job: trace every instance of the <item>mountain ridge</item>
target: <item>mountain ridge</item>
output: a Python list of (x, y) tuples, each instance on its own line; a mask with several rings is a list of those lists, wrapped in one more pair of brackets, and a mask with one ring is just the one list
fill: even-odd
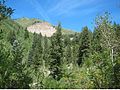
[[(14, 21), (21, 25), (24, 29), (26, 29), (30, 32), (34, 33), (34, 32), (39, 34), (40, 32), (43, 36), (47, 35), (45, 36), (50, 37), (56, 32), (56, 28), (54, 27), (57, 27), (53, 25), (46, 21), (37, 19), (36, 18), (32, 18), (22, 17), (24, 18), (15, 19)], [(62, 28), (62, 34), (73, 34), (76, 32), (74, 31)]]

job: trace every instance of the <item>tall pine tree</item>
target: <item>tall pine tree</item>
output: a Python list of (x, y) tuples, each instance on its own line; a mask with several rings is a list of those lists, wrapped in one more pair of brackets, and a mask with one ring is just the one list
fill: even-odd
[(51, 41), (50, 56), (51, 57), (50, 68), (51, 74), (50, 74), (54, 79), (59, 80), (60, 80), (60, 79), (62, 75), (61, 70), (62, 58), (63, 54), (62, 45), (62, 37), (61, 28), (61, 24), (59, 24), (57, 28), (57, 29), (56, 33), (52, 36)]
[(81, 35), (81, 40), (79, 50), (78, 54), (79, 53), (78, 57), (78, 61), (77, 62), (80, 67), (81, 63), (85, 60), (84, 59), (88, 57), (90, 52), (90, 39), (88, 27), (84, 27), (82, 33), (81, 32), (82, 37)]
[(35, 69), (39, 68), (39, 66), (43, 64), (43, 60), (42, 62), (43, 58), (43, 54), (42, 56), (43, 52), (42, 41), (42, 37), (41, 32), (39, 35), (35, 33), (34, 34), (32, 47), (29, 53), (28, 62), (30, 66), (33, 66), (31, 67)]
[(36, 87), (38, 88), (41, 87), (42, 83), (41, 82), (43, 81), (41, 81), (43, 78), (42, 79), (43, 75), (43, 63), (44, 65), (43, 58), (43, 52), (42, 41), (42, 37), (41, 33), (39, 34), (34, 33), (33, 42), (32, 47), (29, 53), (28, 61), (28, 65), (29, 65), (32, 71), (32, 75), (36, 76), (32, 78), (35, 80), (32, 82), (36, 82), (36, 86), (37, 85)]
[(24, 38), (25, 39), (29, 38), (29, 33), (27, 29), (25, 29)]
[(11, 44), (12, 46), (15, 39), (16, 41), (16, 36), (15, 31), (11, 30), (8, 34), (7, 38), (8, 40)]
[(99, 31), (96, 27), (93, 33), (92, 43), (93, 53), (96, 52), (102, 52), (102, 48), (101, 44), (100, 40), (101, 42), (101, 34), (100, 29)]
[(49, 54), (49, 47), (48, 43), (48, 39), (45, 35), (44, 40), (44, 44), (43, 57), (46, 68), (50, 63)]
[(66, 64), (68, 64), (72, 63), (72, 50), (71, 46), (70, 37), (66, 37), (65, 40), (64, 44), (65, 44), (64, 48), (65, 46), (65, 60)]
[(14, 40), (13, 43), (11, 53), (12, 51), (13, 60), (12, 60), (11, 75), (10, 82), (8, 88), (30, 88), (29, 85), (30, 84), (32, 79), (28, 76), (29, 75), (24, 72), (25, 65), (22, 63), (23, 57), (23, 49), (20, 44), (18, 40)]

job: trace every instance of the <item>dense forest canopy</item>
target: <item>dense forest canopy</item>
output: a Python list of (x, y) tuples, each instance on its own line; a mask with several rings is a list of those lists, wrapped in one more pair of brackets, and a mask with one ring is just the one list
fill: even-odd
[(7, 88), (5, 89), (12, 88), (19, 88), (23, 89), (27, 88), (44, 89), (70, 89), (81, 89), (98, 88), (98, 89), (102, 88), (106, 89), (111, 88), (120, 88), (120, 24), (113, 23), (111, 19), (110, 13), (106, 12), (102, 15), (96, 16), (95, 23), (94, 31), (92, 33), (87, 26), (83, 27), (81, 32), (77, 33), (63, 34), (62, 30), (61, 22), (56, 27), (56, 32), (50, 37), (42, 36), (42, 34), (32, 33), (28, 32), (28, 30), (12, 19), (10, 17), (14, 10), (11, 8), (6, 6), (4, 0), (1, 0), (0, 3), (0, 88), (2, 89)]

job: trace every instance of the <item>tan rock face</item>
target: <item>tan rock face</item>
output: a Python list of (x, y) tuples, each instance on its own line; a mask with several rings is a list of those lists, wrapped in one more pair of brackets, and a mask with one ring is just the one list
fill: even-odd
[(47, 35), (45, 36), (50, 37), (56, 32), (56, 29), (48, 23), (47, 22), (43, 22), (41, 23), (37, 23), (32, 25), (28, 27), (27, 28), (28, 31), (34, 33), (34, 32), (39, 34), (40, 32), (43, 36)]

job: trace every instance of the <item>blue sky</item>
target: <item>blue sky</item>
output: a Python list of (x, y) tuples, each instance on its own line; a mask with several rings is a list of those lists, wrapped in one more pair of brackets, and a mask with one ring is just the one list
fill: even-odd
[(10, 6), (15, 9), (15, 11), (13, 15), (12, 14), (12, 18), (16, 19), (17, 18), (25, 17), (34, 18), (38, 18), (42, 20), (45, 20), (55, 25), (59, 22), (61, 22), (63, 27), (69, 29), (76, 31), (81, 31), (82, 27), (87, 26), (92, 30), (93, 30), (94, 26), (94, 20), (96, 16), (97, 15), (102, 13), (106, 11), (110, 12), (113, 19), (115, 21), (118, 23), (120, 23), (120, 0), (7, 0), (7, 5)]

